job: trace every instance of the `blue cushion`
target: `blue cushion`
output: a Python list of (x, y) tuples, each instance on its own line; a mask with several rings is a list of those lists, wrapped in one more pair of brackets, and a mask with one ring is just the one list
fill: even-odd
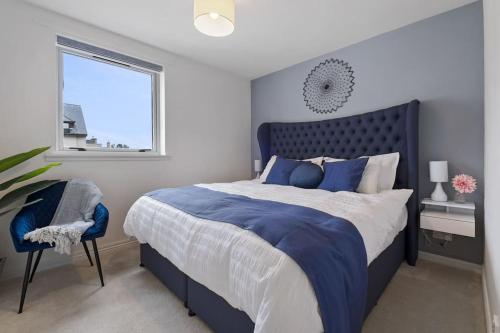
[(335, 162), (330, 162), (323, 165), (325, 174), (323, 180), (318, 188), (334, 192), (341, 191), (346, 191), (355, 192), (361, 180), (368, 158), (359, 158), (350, 160)]
[(317, 188), (321, 182), (323, 178), (323, 171), (321, 167), (316, 164), (310, 163), (303, 163), (298, 166), (294, 169), (290, 175), (289, 182), (290, 185), (302, 188), (309, 189)]
[(301, 164), (310, 162), (304, 162), (288, 159), (282, 158), (278, 156), (268, 175), (266, 179), (266, 184), (289, 185), (289, 181), (291, 173), (295, 168)]

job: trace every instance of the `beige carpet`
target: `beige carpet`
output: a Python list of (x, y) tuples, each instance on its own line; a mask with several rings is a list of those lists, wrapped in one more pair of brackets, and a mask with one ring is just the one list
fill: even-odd
[[(166, 289), (152, 274), (138, 266), (138, 249), (129, 249), (121, 252), (102, 256), (106, 287), (101, 289), (95, 267), (90, 267), (86, 261), (38, 273), (28, 290), (23, 314), (18, 315), (17, 310), (20, 294), (21, 278), (0, 283), (0, 332), (7, 332), (157, 332), (210, 332), (208, 328), (196, 317), (190, 318), (181, 302)], [(363, 333), (462, 332), (485, 332), (480, 275), (421, 260), (416, 268), (403, 265), (365, 323)]]

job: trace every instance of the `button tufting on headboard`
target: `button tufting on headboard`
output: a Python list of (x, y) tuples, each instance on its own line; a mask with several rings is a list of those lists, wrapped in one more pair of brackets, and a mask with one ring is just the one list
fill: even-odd
[(410, 264), (414, 264), (417, 256), (418, 233), (417, 228), (418, 205), (417, 201), (418, 193), (418, 108), (419, 102), (415, 100), (408, 103), (373, 112), (346, 117), (312, 122), (290, 123), (263, 123), (257, 131), (263, 165), (266, 165), (272, 155), (278, 155), (286, 158), (297, 159), (305, 159), (323, 155), (336, 158), (351, 159), (366, 155), (373, 155), (396, 152), (400, 152), (400, 161), (397, 171), (395, 188), (410, 188), (414, 190), (414, 194), (407, 205), (409, 213), (407, 236), (408, 248), (407, 259)]

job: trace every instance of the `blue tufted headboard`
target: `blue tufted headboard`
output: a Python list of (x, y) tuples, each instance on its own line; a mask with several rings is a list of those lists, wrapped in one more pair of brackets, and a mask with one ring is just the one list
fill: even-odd
[(407, 204), (408, 212), (408, 222), (406, 230), (406, 258), (409, 264), (414, 265), (416, 261), (418, 252), (418, 118), (419, 100), (414, 100), (409, 103), (358, 115), (319, 121), (287, 123), (262, 123), (258, 129), (257, 135), (260, 147), (262, 163), (266, 165), (272, 155), (278, 155), (286, 158), (297, 159), (303, 159), (321, 156), (325, 156), (348, 159), (355, 158), (365, 155), (374, 155), (395, 152), (401, 153), (394, 188), (409, 188), (414, 190), (413, 194)]

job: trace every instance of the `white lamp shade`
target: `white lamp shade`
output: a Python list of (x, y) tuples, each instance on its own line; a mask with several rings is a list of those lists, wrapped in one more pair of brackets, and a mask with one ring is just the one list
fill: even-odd
[(209, 36), (218, 37), (228, 36), (234, 31), (235, 17), (235, 5), (234, 0), (194, 0), (194, 24), (197, 30)]
[(447, 182), (448, 180), (448, 162), (446, 161), (430, 161), (429, 165), (430, 169), (430, 178), (431, 182)]
[(254, 171), (257, 172), (261, 172), (262, 170), (262, 161), (260, 160), (254, 160)]

